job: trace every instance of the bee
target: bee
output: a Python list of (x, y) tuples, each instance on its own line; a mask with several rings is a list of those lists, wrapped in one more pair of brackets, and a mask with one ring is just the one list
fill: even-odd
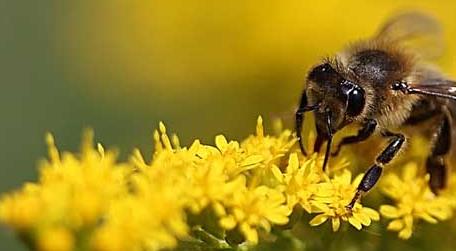
[[(376, 35), (370, 39), (354, 43), (333, 57), (325, 59), (309, 71), (306, 82), (295, 117), (297, 136), (302, 153), (306, 155), (301, 136), (304, 113), (313, 111), (317, 136), (313, 149), (318, 152), (323, 144), (327, 142), (323, 166), (325, 171), (330, 155), (337, 155), (342, 146), (364, 141), (376, 132), (389, 139), (387, 146), (377, 157), (375, 161), (366, 171), (347, 209), (352, 209), (358, 199), (374, 187), (381, 175), (383, 169), (400, 151), (407, 139), (401, 131), (407, 126), (419, 126), (428, 121), (432, 121), (432, 133), (431, 148), (426, 161), (426, 171), (430, 174), (429, 187), (436, 194), (446, 186), (448, 173), (446, 159), (451, 149), (452, 129), (453, 120), (456, 115), (456, 82), (449, 79), (433, 66), (427, 63), (441, 54), (442, 42), (442, 30), (438, 22), (428, 15), (412, 12), (399, 15), (392, 18), (381, 27)], [(343, 138), (333, 154), (330, 153), (334, 134), (350, 124), (358, 124), (360, 128), (357, 134)]]

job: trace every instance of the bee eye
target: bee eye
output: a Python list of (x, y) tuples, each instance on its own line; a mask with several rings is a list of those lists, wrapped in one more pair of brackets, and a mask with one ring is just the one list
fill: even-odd
[(351, 116), (355, 116), (359, 115), (362, 111), (364, 107), (365, 103), (365, 94), (364, 90), (357, 85), (347, 81), (341, 84), (341, 89), (344, 95), (346, 96), (347, 100), (346, 111), (347, 115)]

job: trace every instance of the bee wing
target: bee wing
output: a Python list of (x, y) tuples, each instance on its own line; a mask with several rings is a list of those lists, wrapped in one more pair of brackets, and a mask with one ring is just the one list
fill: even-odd
[(407, 12), (390, 18), (380, 29), (375, 39), (384, 40), (390, 42), (397, 43), (406, 48), (411, 50), (419, 55), (424, 59), (435, 59), (442, 55), (444, 46), (442, 29), (438, 21), (432, 17), (422, 13), (416, 12)]
[(438, 97), (456, 100), (456, 82), (451, 80), (435, 78), (427, 79), (414, 84), (413, 83), (409, 85), (409, 92), (412, 93), (420, 94)]

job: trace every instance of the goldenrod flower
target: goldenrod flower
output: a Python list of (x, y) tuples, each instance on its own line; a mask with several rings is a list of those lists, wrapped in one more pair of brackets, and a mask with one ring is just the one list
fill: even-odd
[(179, 193), (174, 193), (173, 186), (161, 186), (161, 184), (142, 175), (139, 175), (133, 179), (132, 189), (134, 189), (134, 194), (124, 197), (112, 206), (106, 215), (105, 222), (93, 232), (91, 243), (93, 250), (100, 251), (144, 250), (160, 250), (168, 248), (174, 248), (177, 244), (177, 239), (186, 235), (188, 230), (185, 219), (183, 204), (180, 202)]
[[(49, 148), (49, 160), (43, 161), (40, 165), (40, 177), (37, 183), (27, 183), (19, 190), (11, 194), (3, 196), (0, 202), (0, 220), (23, 234), (37, 240), (36, 246), (40, 250), (73, 250), (73, 246), (81, 231), (95, 227), (112, 203), (127, 192), (125, 175), (130, 169), (127, 165), (114, 163), (116, 154), (110, 151), (105, 152), (100, 145), (98, 151), (92, 148), (92, 132), (87, 132), (84, 137), (80, 157), (70, 153), (60, 154), (55, 146), (53, 138), (49, 133), (46, 138)], [(59, 236), (59, 240), (53, 241), (55, 236)]]
[(139, 151), (135, 150), (132, 159), (133, 166), (131, 170), (137, 170), (128, 176), (130, 193), (123, 197), (110, 207), (105, 216), (104, 222), (94, 231), (91, 241), (91, 247), (96, 251), (148, 250), (159, 250), (176, 247), (178, 239), (186, 236), (188, 232), (188, 227), (186, 223), (185, 209), (189, 200), (186, 196), (190, 186), (187, 176), (197, 158), (193, 149), (174, 149), (168, 136), (164, 125), (160, 122), (160, 131), (154, 132), (155, 146), (154, 159), (150, 164), (146, 164)]
[(43, 202), (40, 197), (41, 191), (40, 187), (36, 184), (32, 183), (25, 183), (21, 189), (4, 196), (3, 194), (0, 205), (0, 220), (14, 229), (19, 232), (24, 232), (28, 230), (38, 223), (40, 215), (42, 212)]
[(399, 232), (398, 236), (403, 239), (407, 239), (411, 237), (413, 230), (414, 222), (421, 219), (430, 223), (436, 223), (443, 220), (449, 219), (452, 215), (452, 206), (454, 201), (445, 196), (437, 196), (432, 193), (428, 185), (429, 176), (420, 176), (417, 172), (418, 167), (414, 161), (405, 166), (401, 177), (393, 173), (386, 175), (381, 183), (381, 188), (385, 195), (391, 198), (395, 202), (395, 206), (389, 205), (381, 205), (380, 210), (381, 214), (387, 218), (394, 219), (388, 225), (388, 230)]
[(317, 189), (317, 184), (321, 181), (323, 173), (320, 165), (317, 164), (317, 154), (312, 155), (311, 157), (305, 160), (303, 164), (300, 164), (297, 153), (294, 153), (290, 155), (287, 167), (285, 173), (281, 172), (278, 166), (273, 166), (273, 171), (276, 177), (284, 188), (284, 192), (286, 196), (288, 206), (292, 209), (298, 204), (304, 208), (308, 213), (312, 212), (312, 201)]
[[(351, 201), (361, 178), (361, 174), (352, 181), (352, 173), (346, 168), (348, 162), (342, 157), (331, 162), (331, 171), (327, 173), (322, 172), (322, 155), (318, 153), (303, 157), (293, 145), (296, 141), (289, 130), (284, 130), (276, 136), (265, 135), (261, 117), (257, 119), (256, 134), (242, 141), (227, 140), (222, 134), (215, 137), (215, 146), (203, 144), (197, 139), (189, 147), (181, 146), (177, 136), (169, 137), (163, 122), (154, 133), (155, 148), (150, 162), (146, 163), (139, 150), (134, 150), (129, 163), (117, 163), (113, 151), (105, 151), (99, 143), (96, 150), (92, 145), (92, 133), (85, 134), (80, 154), (60, 153), (55, 146), (53, 137), (48, 134), (49, 160), (41, 162), (39, 180), (34, 183), (27, 183), (19, 190), (3, 196), (0, 201), (0, 221), (14, 229), (38, 251), (125, 251), (150, 251), (169, 250), (188, 243), (217, 248), (244, 243), (247, 248), (273, 236), (277, 231), (270, 231), (277, 225), (293, 226), (302, 224), (291, 216), (301, 207), (309, 214), (316, 214), (309, 224), (315, 226), (331, 221), (333, 231), (338, 231), (343, 220), (359, 230), (380, 219), (378, 212), (357, 202), (351, 210), (346, 207)], [(400, 238), (410, 238), (415, 220), (422, 219), (432, 223), (449, 218), (456, 205), (456, 176), (451, 176), (448, 189), (439, 196), (433, 195), (427, 186), (427, 177), (416, 175), (417, 164), (413, 162), (406, 166), (402, 179), (393, 173), (385, 176), (381, 186), (384, 193), (395, 201), (395, 205), (382, 205), (381, 212), (384, 216), (395, 219), (387, 226), (389, 230), (399, 231)], [(309, 133), (308, 144), (314, 135)]]
[(340, 227), (341, 221), (347, 221), (354, 227), (359, 230), (361, 230), (363, 225), (368, 226), (371, 224), (372, 220), (377, 221), (379, 220), (379, 214), (373, 209), (363, 206), (357, 202), (352, 209), (348, 209), (347, 206), (353, 197), (357, 186), (361, 180), (362, 174), (355, 178), (353, 182), (351, 181), (352, 173), (348, 170), (344, 170), (340, 175), (336, 175), (330, 179), (326, 177), (326, 181), (319, 184), (318, 185), (313, 204), (316, 208), (313, 212), (320, 213), (310, 221), (310, 225), (317, 226), (325, 222), (329, 219), (331, 220), (333, 231), (337, 231)]
[(295, 144), (296, 140), (292, 135), (292, 132), (289, 130), (284, 130), (277, 136), (264, 135), (263, 120), (261, 116), (257, 120), (256, 131), (256, 135), (251, 135), (241, 143), (242, 148), (245, 149), (246, 153), (252, 155), (260, 155), (264, 158), (263, 162), (265, 165), (278, 164), (279, 159), (289, 152), (290, 148)]
[(238, 191), (230, 198), (225, 202), (228, 207), (226, 214), (221, 218), (220, 222), (223, 227), (228, 230), (232, 229), (237, 226), (244, 236), (246, 240), (254, 244), (258, 243), (258, 234), (256, 229), (259, 227), (269, 232), (272, 224), (278, 224), (280, 225), (288, 223), (288, 215), (292, 212), (285, 204), (286, 200), (284, 196), (280, 191), (264, 186), (259, 186), (255, 188), (248, 188), (244, 185), (244, 189)]
[(217, 147), (218, 152), (211, 151), (211, 147), (206, 147), (206, 153), (202, 154), (200, 151), (200, 155), (204, 158), (206, 157), (210, 159), (214, 153), (218, 157), (222, 158), (226, 165), (225, 168), (227, 173), (231, 178), (241, 173), (260, 166), (265, 159), (264, 156), (257, 154), (249, 154), (245, 149), (240, 146), (239, 142), (233, 141), (228, 142), (224, 135), (218, 135), (215, 139), (215, 143)]
[(222, 135), (215, 136), (215, 147), (203, 145), (197, 139), (188, 149), (172, 145), (164, 125), (160, 123), (160, 130), (154, 133), (156, 148), (153, 160), (150, 165), (144, 163), (142, 156), (136, 150), (133, 161), (140, 172), (146, 174), (155, 186), (172, 189), (172, 193), (175, 197), (174, 205), (180, 204), (182, 208), (188, 208), (195, 214), (201, 213), (206, 208), (210, 206), (220, 218), (220, 225), (225, 229), (230, 230), (238, 226), (238, 230), (242, 233), (247, 241), (254, 243), (258, 242), (257, 227), (269, 231), (272, 224), (284, 224), (288, 221), (289, 209), (285, 203), (285, 198), (281, 191), (261, 184), (265, 172), (255, 172), (258, 168), (267, 166), (270, 162), (283, 156), (294, 140), (289, 131), (277, 137), (263, 135), (262, 119), (259, 117), (257, 127), (257, 136), (249, 139), (240, 144), (236, 141), (229, 141)]

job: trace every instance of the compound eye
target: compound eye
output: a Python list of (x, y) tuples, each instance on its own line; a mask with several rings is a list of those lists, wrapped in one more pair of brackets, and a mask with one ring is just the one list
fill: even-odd
[(346, 114), (353, 117), (359, 115), (362, 111), (365, 105), (365, 93), (363, 89), (356, 85), (351, 83), (343, 83), (341, 88), (343, 92), (346, 96), (347, 97), (347, 101)]

